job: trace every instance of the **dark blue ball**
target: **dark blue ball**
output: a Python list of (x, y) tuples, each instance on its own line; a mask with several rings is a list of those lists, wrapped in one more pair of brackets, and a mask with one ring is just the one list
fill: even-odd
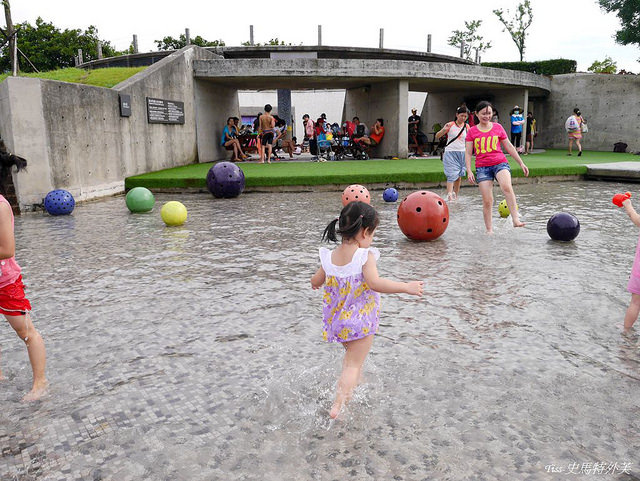
[(384, 201), (389, 202), (394, 202), (398, 200), (398, 195), (399, 197), (398, 191), (394, 188), (386, 188), (383, 193), (383, 197)]
[(547, 231), (551, 239), (561, 241), (570, 241), (576, 238), (580, 231), (580, 224), (576, 216), (565, 212), (561, 212), (553, 215), (549, 220), (547, 224)]
[(63, 189), (57, 189), (49, 192), (45, 198), (44, 203), (45, 210), (51, 215), (68, 215), (75, 209), (75, 201), (71, 193)]
[(245, 186), (245, 177), (243, 172), (238, 166), (231, 162), (219, 162), (209, 169), (206, 180), (208, 189), (216, 198), (231, 198), (239, 196), (242, 192)]

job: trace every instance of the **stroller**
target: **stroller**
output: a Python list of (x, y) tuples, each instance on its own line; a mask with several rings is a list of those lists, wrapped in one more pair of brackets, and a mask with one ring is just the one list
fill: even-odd
[(333, 136), (330, 132), (325, 133), (321, 133), (317, 135), (317, 154), (319, 162), (330, 160), (335, 160), (335, 154), (333, 150), (334, 145)]

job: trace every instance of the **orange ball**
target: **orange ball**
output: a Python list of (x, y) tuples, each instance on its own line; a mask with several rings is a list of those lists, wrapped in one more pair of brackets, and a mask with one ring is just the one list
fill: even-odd
[(445, 201), (439, 196), (432, 192), (423, 190), (412, 193), (403, 200), (398, 207), (397, 216), (398, 225), (405, 236), (413, 240), (434, 240), (441, 236), (445, 231), (448, 225), (449, 219), (448, 207)]
[(362, 185), (356, 184), (348, 186), (343, 192), (342, 197), (342, 203), (344, 207), (349, 203), (355, 201), (360, 201), (365, 203), (370, 204), (370, 195), (368, 189)]

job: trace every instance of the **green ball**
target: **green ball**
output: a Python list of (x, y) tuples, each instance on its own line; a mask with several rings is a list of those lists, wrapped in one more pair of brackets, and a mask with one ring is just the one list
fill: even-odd
[(143, 187), (135, 187), (128, 192), (126, 196), (126, 204), (129, 210), (133, 213), (147, 212), (153, 209), (155, 202), (155, 198), (151, 191)]
[[(498, 211), (500, 215), (500, 216), (504, 218), (509, 217), (510, 213), (510, 211), (507, 205), (506, 199), (500, 202), (498, 206)], [(516, 204), (516, 208), (518, 209), (518, 207)]]
[(181, 225), (186, 221), (187, 217), (187, 210), (185, 206), (181, 203), (177, 201), (170, 201), (165, 203), (161, 210), (161, 216), (166, 225), (171, 226), (177, 226)]

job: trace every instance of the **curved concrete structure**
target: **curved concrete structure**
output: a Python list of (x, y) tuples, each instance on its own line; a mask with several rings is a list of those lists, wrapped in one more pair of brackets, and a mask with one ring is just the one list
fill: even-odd
[[(346, 47), (342, 46), (275, 46), (231, 47), (225, 46), (223, 47), (205, 47), (204, 49), (222, 58), (228, 59), (271, 58), (305, 58), (328, 59), (359, 59), (398, 60), (466, 64), (474, 64), (473, 62), (457, 57), (427, 52), (410, 51), (391, 49)], [(151, 65), (176, 52), (172, 50), (131, 54), (90, 61), (79, 65), (80, 68), (131, 67)]]
[[(427, 103), (422, 110), (423, 130), (429, 131), (434, 123), (450, 118), (458, 105), (465, 101), (473, 105), (480, 99), (492, 100), (498, 109), (505, 113), (517, 103), (526, 109), (532, 99), (544, 99), (550, 92), (550, 78), (525, 72), (483, 67), (470, 61), (455, 57), (430, 53), (387, 49), (317, 46), (262, 46), (258, 47), (223, 47), (207, 48), (193, 47), (210, 53), (209, 58), (193, 61), (193, 71), (199, 108), (198, 123), (223, 125), (229, 110), (214, 116), (221, 104), (227, 106), (237, 104), (237, 90), (256, 90), (273, 89), (300, 90), (345, 89), (347, 93), (343, 113), (343, 120), (357, 115), (369, 126), (378, 118), (385, 118), (386, 138), (375, 151), (374, 156), (408, 156), (408, 142), (405, 124), (409, 91), (429, 92)], [(125, 64), (134, 65), (158, 59), (165, 52), (155, 52), (93, 61), (82, 66), (93, 68)], [(212, 160), (226, 155), (213, 139), (198, 135), (198, 151), (200, 159)]]
[[(202, 91), (214, 92), (221, 89), (248, 90), (279, 89), (346, 89), (343, 120), (356, 115), (369, 126), (379, 117), (385, 120), (385, 137), (373, 154), (382, 157), (406, 157), (408, 153), (406, 118), (409, 91), (429, 92), (428, 105), (422, 110), (423, 128), (429, 131), (432, 124), (451, 117), (456, 107), (466, 100), (485, 98), (496, 102), (499, 110), (506, 112), (515, 104), (525, 106), (534, 98), (544, 98), (550, 93), (550, 78), (525, 72), (483, 67), (469, 62), (433, 62), (433, 56), (407, 55), (389, 55), (384, 59), (370, 58), (372, 49), (350, 49), (343, 54), (353, 57), (359, 54), (361, 58), (307, 58), (312, 49), (271, 52), (272, 58), (223, 58), (196, 60), (193, 64), (194, 78)], [(199, 137), (199, 152), (209, 157), (216, 151), (218, 155), (223, 153), (205, 139)], [(241, 52), (233, 52), (239, 57), (251, 53), (258, 54), (248, 47)], [(215, 120), (220, 124), (224, 119)]]
[(303, 89), (307, 88), (320, 89), (351, 88), (388, 80), (403, 80), (408, 81), (409, 90), (433, 92), (458, 90), (462, 91), (477, 90), (481, 88), (495, 89), (506, 88), (529, 88), (531, 96), (546, 96), (550, 90), (550, 78), (526, 72), (484, 67), (476, 64), (462, 64), (423, 62), (402, 60), (348, 59), (294, 59), (228, 59), (202, 60), (194, 62), (194, 77), (224, 84), (231, 84), (240, 89), (271, 89), (278, 88)]

